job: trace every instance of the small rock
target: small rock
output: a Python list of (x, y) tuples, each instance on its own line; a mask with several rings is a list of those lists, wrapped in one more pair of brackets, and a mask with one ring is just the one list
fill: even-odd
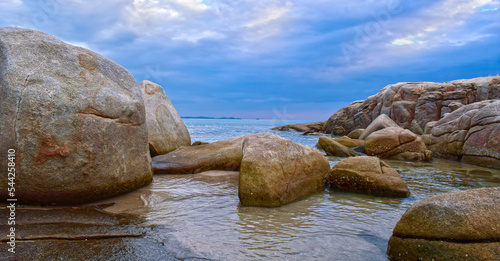
[(330, 156), (343, 157), (348, 157), (357, 156), (357, 153), (353, 150), (339, 143), (333, 139), (326, 137), (320, 137), (318, 141), (319, 146), (324, 150), (326, 154)]

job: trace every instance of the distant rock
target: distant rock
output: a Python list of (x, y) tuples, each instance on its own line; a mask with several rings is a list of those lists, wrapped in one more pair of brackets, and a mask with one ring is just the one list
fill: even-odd
[(261, 133), (242, 136), (234, 138), (196, 146), (182, 147), (174, 151), (167, 154), (156, 156), (152, 158), (154, 171), (155, 174), (192, 174), (210, 170), (225, 170), (232, 171), (239, 170), (241, 165), (243, 141), (248, 138), (253, 137), (272, 137), (277, 138), (277, 135), (269, 133)]
[(399, 127), (394, 121), (385, 114), (381, 114), (366, 127), (359, 137), (359, 139), (364, 140), (372, 133), (385, 128), (392, 127)]
[(264, 137), (262, 138), (248, 137), (243, 144), (243, 155), (240, 172), (238, 192), (240, 202), (245, 206), (272, 207), (278, 207), (299, 200), (324, 189), (326, 176), (329, 170), (329, 164), (327, 159), (317, 150), (279, 137)]
[(365, 147), (367, 155), (372, 156), (376, 156), (383, 159), (390, 159), (410, 161), (428, 161), (432, 160), (432, 152), (427, 149), (425, 144), (421, 137), (408, 130), (406, 130), (400, 127), (388, 127), (390, 128), (385, 128), (372, 133), (366, 138)]
[(410, 193), (406, 185), (400, 176), (398, 172), (376, 157), (360, 156), (361, 157), (347, 158), (337, 163), (330, 171), (328, 178), (330, 188), (334, 190), (348, 192), (390, 197), (408, 197)]
[(343, 157), (351, 157), (359, 155), (355, 152), (355, 151), (350, 148), (343, 145), (331, 138), (325, 137), (320, 137), (318, 141), (318, 145), (326, 154), (330, 156)]
[(439, 121), (427, 124), (426, 128), (426, 133), (423, 137), (429, 149), (433, 151), (436, 156), (450, 159), (461, 160), (467, 163), (493, 168), (500, 169), (500, 100), (488, 100), (463, 106), (447, 115)]
[(359, 139), (361, 135), (365, 129), (357, 129), (352, 131), (346, 136), (352, 139)]
[(500, 76), (495, 76), (440, 83), (425, 82), (417, 83), (400, 83), (389, 85), (384, 88), (377, 94), (369, 97), (363, 101), (356, 101), (334, 113), (325, 124), (324, 133), (342, 136), (356, 129), (365, 128), (376, 118), (382, 114), (386, 114), (392, 119), (401, 127), (410, 129), (414, 119), (422, 130), (428, 122), (440, 120), (446, 114), (458, 109), (461, 104), (466, 105), (480, 101), (500, 98)]
[[(145, 110), (142, 95), (135, 79), (127, 70), (110, 60), (92, 51), (65, 43), (53, 36), (27, 29), (5, 27), (0, 29), (0, 115), (1, 179), (7, 181), (7, 154), (9, 149), (15, 150), (16, 177), (15, 184), (15, 196), (19, 203), (68, 205), (96, 201), (126, 193), (148, 184), (152, 181), (151, 161), (148, 148), (148, 134), (145, 122)], [(4, 201), (9, 197), (7, 193), (7, 182), (0, 182), (0, 199)]]
[(150, 81), (142, 81), (139, 85), (143, 95), (146, 112), (146, 122), (148, 129), (149, 148), (152, 156), (165, 154), (183, 146), (191, 146), (191, 140), (189, 132), (178, 113), (161, 86)]
[(196, 141), (190, 146), (196, 146), (210, 144), (208, 142)]
[(272, 128), (272, 130), (283, 131), (294, 131), (303, 132), (309, 134), (313, 133), (322, 132), (323, 129), (325, 124), (325, 121), (318, 121), (320, 122), (305, 123), (297, 124), (293, 124), (282, 126)]
[(500, 188), (485, 188), (441, 194), (416, 203), (408, 209), (397, 224), (389, 241), (387, 253), (391, 260), (500, 260)]

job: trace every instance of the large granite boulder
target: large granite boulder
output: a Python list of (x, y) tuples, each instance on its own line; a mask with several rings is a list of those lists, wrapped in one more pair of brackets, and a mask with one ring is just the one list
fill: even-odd
[(389, 243), (387, 252), (391, 260), (500, 260), (500, 188), (484, 188), (458, 192), (447, 193), (432, 197), (416, 203), (407, 210), (395, 227)]
[[(8, 166), (7, 155), (9, 149), (15, 150), (16, 177), (15, 184), (15, 197), (19, 202), (37, 204), (75, 204), (94, 201), (122, 194), (151, 183), (152, 171), (147, 139), (147, 129), (145, 123), (145, 110), (141, 92), (134, 77), (124, 68), (110, 60), (92, 51), (65, 43), (55, 37), (36, 31), (18, 28), (0, 28), (0, 141), (1, 153), (0, 168), (6, 171)], [(7, 182), (0, 182), (0, 199), (5, 200), (10, 197), (7, 193)], [(3, 170), (0, 175), (1, 180), (7, 180), (7, 172)]]
[(437, 156), (457, 160), (472, 164), (488, 167), (500, 169), (500, 100), (488, 100), (464, 106), (447, 115), (439, 121), (427, 124), (426, 129), (426, 133), (423, 138), (428, 147)]
[(500, 98), (500, 76), (494, 76), (441, 83), (424, 82), (416, 83), (400, 83), (389, 85), (384, 88), (377, 94), (369, 97), (363, 101), (356, 101), (334, 113), (325, 124), (324, 132), (328, 134), (339, 135), (345, 135), (356, 129), (365, 128), (376, 118), (382, 114), (386, 114), (392, 119), (401, 127), (411, 129), (419, 135), (416, 123), (422, 130), (428, 122), (440, 120), (445, 114), (457, 109), (461, 106), (480, 101)]
[(245, 206), (272, 207), (278, 207), (299, 200), (324, 189), (326, 176), (329, 170), (329, 164), (327, 159), (317, 150), (279, 137), (271, 138), (254, 138), (247, 138), (243, 144), (243, 155), (240, 172), (238, 192), (240, 202)]
[(165, 154), (183, 146), (191, 146), (191, 140), (189, 132), (178, 113), (165, 92), (161, 86), (148, 80), (140, 82), (139, 85), (143, 95), (146, 112), (146, 122), (148, 130), (148, 136), (150, 152), (152, 156)]
[(329, 186), (333, 190), (389, 197), (408, 197), (410, 193), (406, 185), (400, 176), (398, 172), (376, 157), (364, 156), (348, 158), (337, 163), (330, 171), (328, 176)]
[(243, 141), (248, 138), (255, 137), (270, 137), (277, 138), (280, 136), (270, 133), (254, 134), (246, 135), (234, 138), (196, 146), (186, 147), (182, 147), (170, 153), (153, 157), (152, 160), (155, 174), (192, 174), (210, 170), (222, 170), (235, 171), (240, 169)]
[(320, 137), (318, 141), (318, 147), (324, 151), (328, 156), (345, 157), (350, 157), (357, 156), (357, 153), (352, 149), (348, 147), (341, 144), (334, 139), (326, 137)]
[(428, 161), (432, 160), (432, 152), (428, 150), (422, 138), (410, 131), (399, 127), (388, 127), (372, 133), (366, 138), (365, 149), (368, 156), (376, 156), (383, 159), (407, 160), (412, 161)]
[(385, 114), (381, 114), (366, 127), (359, 137), (359, 139), (364, 140), (372, 133), (385, 128), (392, 127), (399, 127), (390, 117)]

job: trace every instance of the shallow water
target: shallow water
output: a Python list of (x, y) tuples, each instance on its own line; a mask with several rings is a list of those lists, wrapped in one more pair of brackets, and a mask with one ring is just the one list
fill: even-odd
[[(444, 160), (438, 160), (432, 163), (415, 163), (392, 161), (385, 161), (398, 170), (411, 191), (411, 197), (404, 199), (387, 198), (329, 191), (325, 191), (298, 202), (278, 208), (266, 208), (244, 207), (239, 204), (237, 186), (237, 172), (213, 172), (203, 175), (156, 175), (153, 184), (141, 190), (141, 197), (145, 205), (128, 211), (139, 214), (145, 220), (144, 225), (164, 225), (170, 229), (167, 233), (198, 256), (214, 260), (387, 260), (386, 251), (387, 243), (395, 225), (407, 208), (417, 201), (442, 193), (482, 187), (500, 186), (500, 171)], [(268, 122), (228, 120), (220, 122), (209, 120), (186, 120), (194, 140), (213, 141), (239, 136), (250, 133), (269, 132)], [(288, 139), (312, 146), (317, 142), (318, 136), (303, 136), (295, 132), (274, 132)], [(329, 157), (330, 163), (335, 164), (340, 158)]]

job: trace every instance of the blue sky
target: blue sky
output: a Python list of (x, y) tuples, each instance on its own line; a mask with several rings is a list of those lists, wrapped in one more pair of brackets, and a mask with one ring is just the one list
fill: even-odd
[(39, 30), (56, 36), (67, 42), (91, 49), (117, 62), (126, 68), (140, 81), (148, 79), (162, 85), (182, 116), (229, 116), (251, 118), (326, 120), (335, 111), (355, 100), (360, 100), (376, 93), (386, 85), (397, 82), (434, 81), (438, 82), (500, 74), (500, 0), (423, 0), (419, 1), (385, 0), (346, 1), (332, 0), (142, 0), (85, 1), (81, 0), (0, 0), (0, 26), (17, 26)]

